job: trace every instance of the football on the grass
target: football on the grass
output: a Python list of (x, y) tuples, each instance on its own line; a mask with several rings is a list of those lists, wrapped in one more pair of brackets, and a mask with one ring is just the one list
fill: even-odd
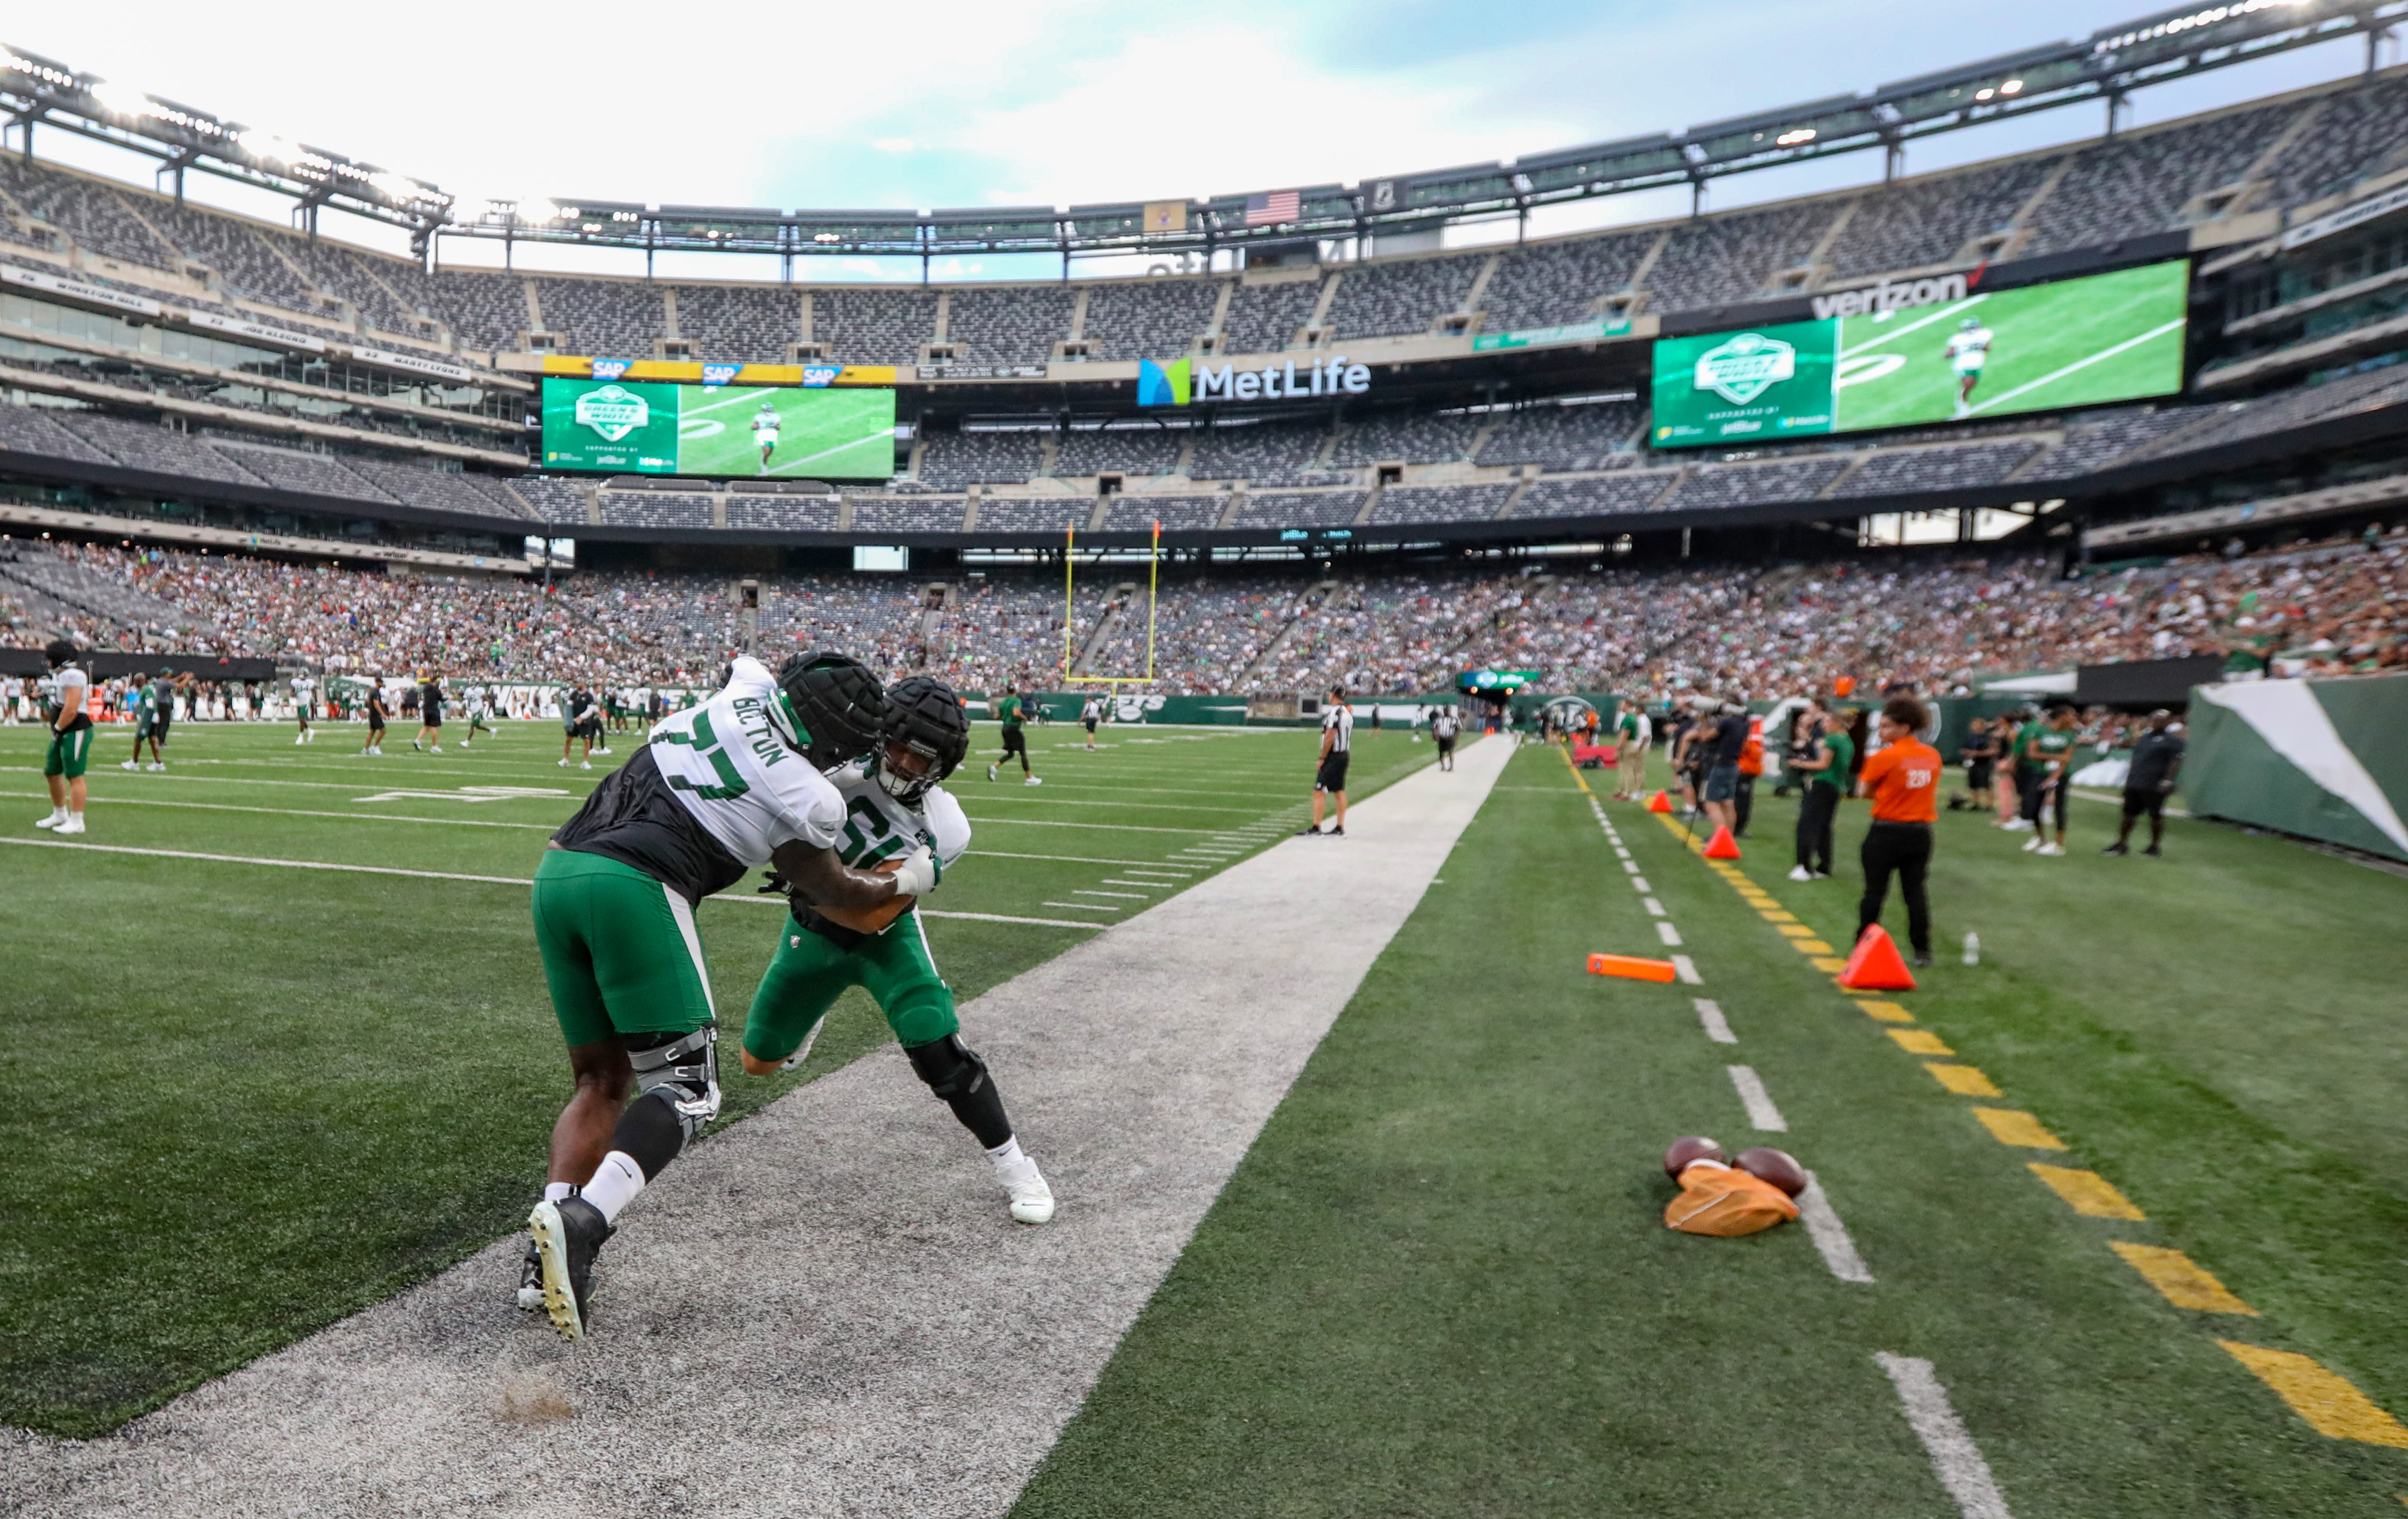
[(1664, 1155), (1664, 1167), (1668, 1175), (1677, 1179), (1685, 1167), (1700, 1160), (1727, 1162), (1728, 1158), (1722, 1147), (1711, 1137), (1690, 1136), (1676, 1139)]
[(1733, 1163), (1741, 1169), (1778, 1188), (1792, 1198), (1800, 1195), (1808, 1184), (1806, 1173), (1798, 1161), (1784, 1151), (1768, 1147), (1760, 1147), (1742, 1151)]
[[(870, 909), (853, 910), (813, 904), (814, 910), (830, 921), (859, 933), (874, 934), (882, 931), (914, 903), (915, 898), (908, 895), (898, 895)], [(904, 860), (896, 857), (870, 868), (872, 874), (891, 874), (900, 869)]]

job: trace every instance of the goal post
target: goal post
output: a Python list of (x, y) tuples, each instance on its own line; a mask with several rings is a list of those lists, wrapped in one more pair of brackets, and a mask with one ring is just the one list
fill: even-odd
[(1147, 619), (1144, 673), (1140, 674), (1079, 674), (1072, 672), (1078, 657), (1075, 609), (1075, 527), (1066, 527), (1064, 645), (1061, 673), (1065, 690), (1083, 686), (1151, 686), (1154, 681), (1161, 526), (1158, 520), (1153, 523), (1148, 557)]

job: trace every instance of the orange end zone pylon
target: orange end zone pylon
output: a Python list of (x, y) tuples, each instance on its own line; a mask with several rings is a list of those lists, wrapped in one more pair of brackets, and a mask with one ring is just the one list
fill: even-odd
[(1837, 980), (1845, 989), (1866, 991), (1914, 991), (1917, 985), (1892, 939), (1878, 923), (1865, 929)]
[(1674, 810), (1666, 790), (1660, 789), (1646, 802), (1646, 810), (1652, 813), (1662, 814), (1670, 814)]
[(1658, 982), (1670, 982), (1676, 979), (1676, 970), (1671, 962), (1637, 957), (1593, 952), (1587, 959), (1587, 970), (1591, 974)]
[(1738, 860), (1742, 858), (1742, 853), (1727, 827), (1718, 826), (1703, 851), (1703, 857), (1712, 860)]

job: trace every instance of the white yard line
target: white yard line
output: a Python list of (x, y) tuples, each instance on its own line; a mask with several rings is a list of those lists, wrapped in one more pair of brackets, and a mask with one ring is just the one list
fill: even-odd
[(1656, 922), (1656, 927), (1661, 941), (1667, 947), (1678, 948), (1683, 946), (1684, 941), (1674, 924), (1668, 920)]
[(1634, 889), (1643, 893), (1651, 892), (1652, 889), (1644, 877), (1635, 875), (1627, 878)]
[(1984, 1456), (1956, 1411), (1930, 1361), (1883, 1352), (1872, 1357), (1894, 1383), (1907, 1419), (1925, 1448), (1938, 1480), (1955, 1502), (1963, 1519), (2014, 1519)]
[[(87, 799), (93, 803), (124, 804), (265, 815), (268, 816), (404, 822), (447, 826), (466, 826), (553, 832), (562, 825), (558, 823), (523, 823), (478, 818), (449, 818), (246, 806), (238, 804), (211, 803), (93, 794)], [(20, 792), (0, 794), (14, 799), (47, 800), (47, 793)]]
[(1066, 909), (1103, 913), (1117, 913), (1125, 910), (1117, 906), (1099, 904), (1073, 903), (1047, 900), (1039, 904), (1047, 906)]
[[(1650, 895), (1642, 898), (1642, 905), (1651, 917), (1661, 918), (1667, 916), (1666, 910), (1657, 899)], [(1668, 944), (1678, 944), (1678, 939), (1667, 939)]]
[(1787, 1123), (1772, 1101), (1762, 1080), (1751, 1067), (1746, 1065), (1731, 1065), (1727, 1067), (1727, 1076), (1742, 1102), (1753, 1127), (1760, 1132), (1785, 1133), (1789, 1129)]
[(1070, 894), (1077, 895), (1134, 901), (1147, 901), (1152, 900), (1140, 893), (1074, 889)]
[(1727, 1045), (1735, 1045), (1738, 1041), (1724, 1014), (1715, 1002), (1706, 999), (1693, 999), (1693, 1005), (1709, 1038), (1714, 1042)]
[(1670, 957), (1681, 982), (1691, 985), (1703, 985), (1702, 979), (1690, 957), (1677, 954)]
[(1829, 1203), (1813, 1172), (1807, 1171), (1807, 1187), (1796, 1200), (1811, 1237), (1835, 1279), (1860, 1284), (1871, 1284), (1875, 1280), (1858, 1252), (1840, 1218)]

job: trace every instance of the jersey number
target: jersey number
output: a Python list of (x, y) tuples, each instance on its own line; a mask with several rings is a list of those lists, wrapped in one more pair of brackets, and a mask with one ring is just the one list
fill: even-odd
[(877, 806), (866, 798), (856, 797), (849, 801), (843, 844), (838, 856), (847, 866), (857, 869), (867, 869), (907, 847), (909, 841), (901, 835), (886, 837), (891, 832), (889, 822)]
[(704, 800), (729, 800), (748, 793), (749, 787), (716, 737), (706, 713), (698, 712), (695, 715), (692, 733), (663, 731), (652, 742), (694, 746), (699, 755), (709, 760), (721, 784), (697, 784), (674, 774), (666, 777), (672, 788), (688, 791)]

